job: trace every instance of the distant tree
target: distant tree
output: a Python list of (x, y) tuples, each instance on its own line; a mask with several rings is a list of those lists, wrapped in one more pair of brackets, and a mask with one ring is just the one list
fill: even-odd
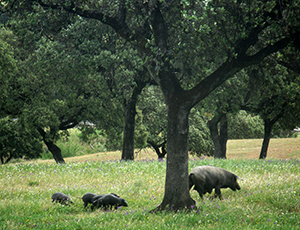
[[(298, 89), (299, 81), (297, 73), (288, 72), (286, 68), (281, 66), (282, 61), (277, 61), (275, 54), (260, 64), (246, 69), (238, 74), (243, 76), (233, 78), (227, 81), (203, 101), (206, 111), (211, 111), (214, 109), (212, 118), (208, 123), (215, 148), (214, 158), (226, 158), (226, 144), (228, 137), (227, 113), (231, 113), (235, 114), (241, 109), (245, 109), (250, 113), (259, 115), (264, 122), (264, 140), (261, 152), (261, 159), (265, 159), (269, 141), (272, 135), (272, 130), (275, 124), (287, 129), (293, 129), (297, 122), (298, 116), (298, 112), (295, 108), (295, 104), (298, 100)], [(258, 132), (261, 128), (247, 126), (251, 123), (245, 124), (239, 123), (240, 129), (236, 127), (234, 129), (235, 135), (243, 133), (249, 138), (249, 136), (258, 138), (262, 135)], [(249, 130), (240, 130), (247, 128)], [(296, 58), (292, 60), (296, 61)], [(285, 123), (285, 125), (279, 125)]]
[(19, 51), (13, 46), (17, 42), (16, 38), (12, 32), (4, 28), (0, 28), (0, 90), (0, 159), (2, 164), (8, 163), (12, 159), (23, 158), (21, 157), (30, 158), (35, 158), (39, 157), (42, 152), (42, 148), (41, 141), (35, 129), (35, 132), (23, 122), (19, 119), (13, 119), (7, 116), (5, 110), (10, 106), (5, 103), (9, 94), (9, 88), (10, 86), (9, 81), (13, 78), (18, 74), (18, 61), (19, 60), (15, 59)]
[[(27, 125), (31, 124), (40, 134), (57, 163), (64, 163), (61, 151), (55, 144), (56, 139), (62, 134), (58, 131), (64, 131), (76, 126), (81, 120), (88, 120), (92, 118), (101, 119), (90, 114), (97, 114), (96, 111), (100, 112), (98, 108), (102, 108), (102, 101), (109, 101), (103, 99), (104, 94), (102, 89), (104, 84), (96, 80), (99, 74), (90, 71), (88, 64), (77, 51), (60, 52), (69, 45), (60, 41), (52, 41), (47, 38), (42, 38), (39, 43), (34, 44), (36, 50), (30, 51), (23, 48), (16, 54), (18, 69), (14, 74), (10, 76), (6, 82), (6, 93), (1, 101), (1, 111), (5, 114), (26, 121)], [(16, 41), (10, 40), (16, 51), (21, 43), (24, 44), (25, 35), (22, 37), (14, 37)], [(25, 34), (31, 32), (24, 30)], [(15, 30), (19, 33), (21, 31)]]
[[(101, 119), (101, 112), (102, 102), (106, 100), (106, 96), (103, 89), (103, 83), (101, 83), (101, 77), (91, 71), (86, 60), (80, 56), (80, 54), (75, 51), (64, 52), (61, 50), (65, 49), (66, 44), (55, 42), (45, 42), (26, 62), (26, 71), (34, 74), (35, 85), (29, 85), (37, 92), (31, 97), (31, 101), (24, 106), (23, 115), (36, 127), (43, 138), (43, 140), (53, 155), (55, 160), (59, 163), (63, 163), (61, 152), (55, 143), (59, 135), (59, 131), (65, 131), (78, 125), (80, 121), (84, 121), (94, 119)], [(25, 81), (33, 81), (33, 78), (27, 77)], [(94, 116), (98, 113), (100, 116)]]
[(240, 106), (246, 93), (246, 89), (247, 85), (243, 71), (242, 71), (236, 76), (228, 80), (224, 83), (217, 89), (210, 94), (207, 98), (203, 100), (200, 104), (209, 116), (208, 120), (207, 125), (210, 131), (210, 136), (213, 141), (214, 145), (214, 158), (226, 158), (226, 147), (228, 139), (228, 131), (231, 127), (228, 127), (228, 122), (227, 118), (229, 113), (236, 114), (240, 110)]
[(269, 60), (259, 67), (249, 69), (249, 83), (253, 87), (249, 87), (248, 96), (242, 108), (248, 111), (259, 115), (264, 122), (264, 137), (260, 155), (259, 158), (264, 159), (266, 158), (273, 127), (277, 123), (282, 127), (288, 129), (294, 129), (299, 123), (299, 107), (298, 103), (300, 99), (299, 89), (300, 81), (299, 74), (290, 72), (278, 65), (274, 58), (270, 58)]

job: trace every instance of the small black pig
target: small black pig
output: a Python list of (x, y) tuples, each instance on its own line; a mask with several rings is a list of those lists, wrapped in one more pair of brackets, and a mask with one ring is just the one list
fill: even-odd
[(221, 188), (229, 188), (233, 190), (234, 191), (239, 190), (241, 189), (237, 181), (239, 177), (231, 172), (228, 171), (222, 168), (210, 166), (199, 166), (192, 169), (189, 175), (189, 189), (191, 189), (194, 185), (194, 190), (196, 190), (199, 194), (202, 199), (203, 199), (203, 195), (207, 193), (211, 193), (214, 188), (215, 190), (215, 199), (218, 195), (219, 199), (221, 199)]
[(52, 196), (52, 202), (60, 202), (58, 203), (68, 205), (69, 203), (73, 203), (70, 199), (70, 197), (63, 193), (57, 192), (58, 193), (54, 193)]
[(90, 202), (92, 204), (94, 200), (94, 197), (97, 195), (93, 193), (87, 193), (83, 195), (82, 199), (84, 203), (84, 207), (85, 209)]
[(116, 210), (118, 206), (123, 206), (127, 207), (128, 205), (127, 201), (124, 199), (119, 197), (114, 194), (108, 194), (98, 198), (95, 202), (94, 200), (93, 206), (96, 206), (98, 208), (103, 207), (105, 211), (106, 210), (109, 208), (112, 209), (112, 207), (115, 207)]
[[(95, 206), (96, 206), (96, 202), (95, 201), (96, 201), (100, 198), (104, 196), (104, 194), (100, 195), (97, 195), (93, 193), (87, 193), (83, 195), (82, 199), (84, 203), (84, 208), (86, 208), (89, 203), (92, 204), (91, 208), (92, 212)], [(110, 193), (113, 195), (117, 197), (119, 196), (113, 193)], [(93, 203), (95, 202), (95, 204)]]

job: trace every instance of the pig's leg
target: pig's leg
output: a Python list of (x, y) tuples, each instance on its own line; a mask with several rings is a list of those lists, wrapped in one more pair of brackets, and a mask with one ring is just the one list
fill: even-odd
[(219, 197), (220, 201), (222, 199), (221, 195), (221, 191), (220, 188), (215, 188), (215, 196), (213, 197), (217, 198), (215, 197)]

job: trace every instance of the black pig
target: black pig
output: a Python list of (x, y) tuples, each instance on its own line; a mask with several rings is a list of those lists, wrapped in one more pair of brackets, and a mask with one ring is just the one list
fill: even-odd
[(108, 194), (101, 197), (95, 201), (94, 200), (93, 206), (96, 206), (98, 208), (103, 207), (105, 211), (106, 210), (109, 208), (112, 209), (113, 205), (114, 206), (116, 210), (118, 206), (123, 206), (127, 207), (128, 205), (128, 204), (125, 199), (119, 197), (114, 194)]
[(191, 189), (194, 185), (194, 190), (196, 190), (199, 194), (202, 199), (203, 199), (203, 195), (207, 192), (210, 194), (212, 191), (212, 189), (215, 189), (215, 199), (218, 195), (219, 199), (221, 199), (221, 188), (229, 188), (233, 190), (234, 191), (239, 190), (241, 189), (237, 181), (239, 177), (236, 175), (222, 168), (210, 166), (199, 166), (192, 169), (189, 175), (189, 189)]
[(58, 203), (68, 205), (69, 203), (73, 203), (70, 199), (70, 197), (63, 193), (57, 192), (58, 193), (54, 193), (52, 196), (52, 202), (60, 202)]
[(90, 202), (92, 204), (94, 200), (94, 197), (97, 196), (93, 193), (87, 193), (83, 195), (82, 199), (84, 203), (84, 207), (85, 209)]
[[(104, 196), (104, 194), (100, 195), (97, 195), (93, 193), (87, 193), (83, 195), (82, 199), (84, 203), (84, 208), (86, 208), (89, 203), (92, 204), (91, 209), (92, 211), (96, 205), (96, 204), (95, 200), (96, 201), (100, 198)], [(110, 193), (113, 195), (117, 197), (119, 196), (113, 193)], [(95, 205), (94, 203), (95, 201)]]

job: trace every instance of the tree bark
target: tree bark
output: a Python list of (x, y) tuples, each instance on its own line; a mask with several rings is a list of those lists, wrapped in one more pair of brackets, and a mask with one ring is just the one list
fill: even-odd
[[(207, 124), (210, 130), (211, 137), (213, 141), (215, 149), (214, 152), (214, 158), (226, 159), (226, 146), (228, 138), (227, 122), (227, 118), (226, 114), (221, 113), (213, 117), (214, 118), (207, 123), (209, 124)], [(218, 123), (220, 123), (220, 131), (219, 133), (218, 127)]]
[(54, 159), (56, 162), (56, 163), (65, 164), (65, 162), (63, 158), (61, 152), (61, 150), (57, 145), (56, 146), (52, 140), (47, 140), (46, 137), (46, 132), (41, 128), (39, 128), (37, 129), (40, 134), (41, 135), (44, 142), (49, 150), (52, 154)]
[(51, 153), (52, 153), (53, 157), (56, 162), (56, 163), (65, 164), (65, 162), (63, 158), (61, 153), (61, 149), (56, 145), (55, 145), (53, 141), (45, 141), (44, 139), (44, 142)]
[(271, 136), (272, 128), (275, 123), (281, 118), (284, 116), (285, 110), (286, 105), (287, 107), (287, 102), (285, 102), (282, 106), (282, 107), (281, 111), (277, 114), (277, 116), (272, 119), (267, 119), (269, 118), (264, 119), (264, 138), (259, 159), (265, 159), (267, 156), (267, 152)]
[(124, 160), (134, 160), (134, 135), (135, 125), (136, 105), (136, 100), (131, 99), (128, 105), (125, 106), (125, 122), (123, 138), (123, 146), (121, 159)]
[(228, 137), (228, 127), (227, 116), (225, 113), (224, 115), (221, 119), (220, 124), (220, 137), (221, 153), (222, 153), (219, 158), (227, 159), (226, 158), (227, 145)]
[[(167, 153), (165, 145), (166, 145), (166, 141), (162, 142), (164, 143), (158, 144), (157, 144), (153, 141), (148, 140), (147, 143), (151, 145), (154, 149), (155, 150), (157, 155), (158, 155), (158, 159), (163, 159)], [(161, 152), (160, 150), (161, 147)]]
[(123, 138), (123, 146), (121, 159), (124, 160), (134, 160), (134, 137), (135, 125), (136, 105), (138, 97), (143, 89), (146, 85), (147, 82), (151, 82), (149, 81), (151, 80), (143, 82), (143, 81), (138, 82), (138, 84), (134, 89), (131, 98), (127, 104), (125, 106), (125, 122)]
[(195, 201), (191, 197), (189, 192), (188, 169), (188, 132), (189, 128), (188, 123), (188, 119), (189, 109), (182, 108), (175, 99), (168, 107), (168, 122), (167, 147), (168, 151), (166, 164), (167, 164), (166, 174), (165, 189), (164, 197), (162, 203), (153, 211), (168, 210), (191, 209), (195, 205)]
[(272, 128), (272, 127), (274, 123), (268, 119), (265, 119), (264, 122), (264, 137), (262, 146), (260, 154), (259, 159), (265, 159), (267, 156), (267, 152), (271, 136)]

